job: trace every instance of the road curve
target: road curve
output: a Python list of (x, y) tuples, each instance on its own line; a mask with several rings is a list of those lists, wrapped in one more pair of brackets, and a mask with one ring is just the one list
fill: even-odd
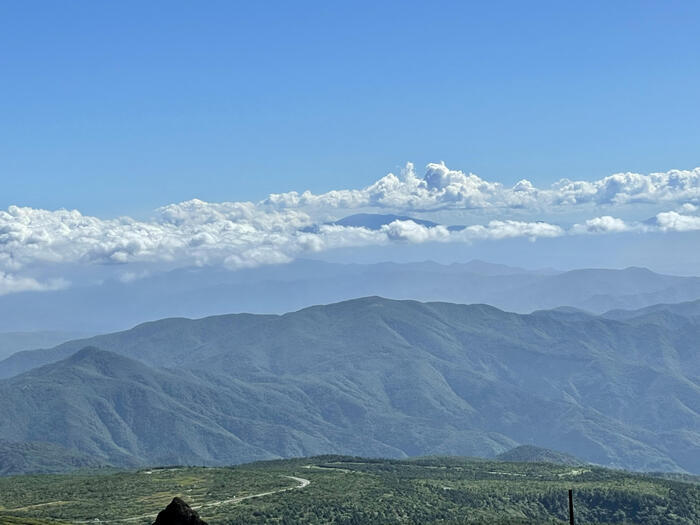
[(227, 504), (231, 504), (246, 500), (270, 495), (293, 490), (302, 489), (310, 484), (310, 480), (293, 476), (282, 476), (298, 482), (299, 485), (256, 494), (245, 496), (232, 498), (215, 502), (207, 503), (197, 506), (191, 507), (195, 510), (197, 510), (208, 507), (213, 507)]
[[(310, 480), (298, 477), (285, 475), (284, 477), (295, 481), (299, 484), (293, 486), (266, 492), (237, 497), (203, 504), (191, 507), (192, 509), (197, 510), (210, 507), (215, 507), (227, 504), (234, 504), (242, 501), (266, 496), (294, 490), (302, 489), (310, 484)], [(152, 513), (126, 518), (107, 520), (100, 520), (96, 518), (91, 520), (73, 521), (74, 524), (101, 524), (116, 523), (131, 522), (147, 518), (155, 518), (158, 513)]]

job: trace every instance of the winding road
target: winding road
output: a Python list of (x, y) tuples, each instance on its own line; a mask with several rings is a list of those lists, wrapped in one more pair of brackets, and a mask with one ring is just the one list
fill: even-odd
[(195, 511), (203, 508), (219, 506), (225, 504), (230, 504), (239, 502), (244, 500), (256, 498), (293, 490), (301, 489), (309, 485), (310, 481), (306, 479), (293, 476), (283, 476), (298, 482), (298, 485), (272, 491), (245, 496), (231, 498), (231, 499), (208, 503), (192, 507)]
[[(196, 506), (191, 506), (192, 509), (197, 510), (229, 504), (234, 504), (242, 501), (271, 495), (304, 488), (310, 484), (310, 480), (293, 476), (281, 476), (295, 481), (299, 484), (293, 486), (265, 492), (243, 496), (235, 497), (229, 499), (206, 503)], [(152, 513), (126, 518), (106, 520), (100, 520), (96, 518), (91, 520), (73, 521), (74, 524), (98, 524), (118, 523), (131, 522), (149, 518), (155, 518), (159, 512)]]

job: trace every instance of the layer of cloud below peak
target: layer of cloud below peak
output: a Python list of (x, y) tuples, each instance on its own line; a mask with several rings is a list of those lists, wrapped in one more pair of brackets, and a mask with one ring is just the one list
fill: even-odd
[[(260, 203), (242, 202), (207, 203), (196, 199), (159, 208), (151, 220), (140, 221), (128, 217), (102, 219), (67, 210), (52, 211), (14, 206), (0, 212), (0, 294), (26, 290), (53, 289), (67, 285), (64, 280), (39, 280), (27, 270), (67, 264), (119, 264), (134, 263), (175, 266), (219, 265), (233, 269), (289, 261), (304, 254), (341, 248), (383, 245), (391, 243), (465, 242), (523, 237), (531, 239), (569, 235), (659, 231), (700, 231), (700, 219), (697, 215), (700, 193), (700, 169), (642, 175), (629, 173), (613, 175), (593, 182), (563, 180), (544, 190), (524, 179), (511, 188), (448, 168), (443, 164), (429, 164), (423, 178), (417, 177), (409, 164), (401, 177), (390, 174), (364, 189), (331, 191), (320, 195), (291, 193), (272, 195)], [(394, 220), (375, 229), (337, 225), (327, 220), (359, 209), (367, 211), (391, 210), (414, 214), (432, 210), (463, 213), (476, 210), (476, 222), (457, 229), (441, 225), (431, 226), (407, 220)], [(650, 220), (640, 222), (605, 213), (639, 203), (663, 206)], [(550, 216), (562, 217), (562, 210), (578, 210), (585, 205), (590, 208), (591, 217), (568, 225), (558, 223)], [(507, 218), (503, 208), (519, 210), (524, 219)]]

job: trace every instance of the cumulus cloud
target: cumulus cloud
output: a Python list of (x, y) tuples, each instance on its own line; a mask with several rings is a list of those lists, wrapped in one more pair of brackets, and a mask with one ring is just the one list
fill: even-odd
[(177, 261), (184, 264), (209, 264), (229, 261), (231, 266), (255, 265), (264, 262), (290, 260), (285, 254), (296, 230), (311, 223), (307, 214), (294, 210), (278, 211), (260, 211), (252, 203), (235, 203), (213, 204), (195, 200), (163, 207), (153, 221), (139, 221), (126, 217), (107, 220), (86, 216), (75, 210), (48, 211), (12, 206), (5, 212), (0, 212), (0, 267), (16, 270), (37, 262), (46, 263), (90, 263), (113, 264), (136, 262)]
[[(301, 253), (322, 251), (340, 247), (378, 245), (399, 241), (411, 243), (461, 241), (519, 236), (536, 237), (558, 235), (563, 233), (558, 226), (539, 222), (492, 221), (485, 225), (472, 225), (458, 232), (450, 232), (444, 225), (428, 226), (409, 220), (395, 220), (377, 230), (365, 228), (325, 224), (312, 231), (307, 230), (312, 221), (309, 215), (298, 210), (271, 210), (248, 203), (210, 203), (194, 200), (163, 207), (152, 221), (139, 221), (126, 217), (105, 220), (66, 210), (50, 211), (12, 206), (5, 212), (0, 212), (0, 267), (7, 271), (17, 271), (32, 265), (65, 263), (110, 264), (174, 262), (179, 265), (200, 265), (217, 264), (235, 268), (287, 262)], [(132, 280), (138, 275), (128, 271), (121, 274), (122, 280)]]
[(307, 207), (346, 208), (376, 207), (418, 211), (446, 209), (489, 210), (508, 208), (517, 209), (550, 210), (554, 208), (587, 205), (599, 206), (641, 203), (658, 204), (670, 202), (686, 202), (690, 204), (700, 202), (700, 168), (647, 174), (627, 173), (614, 174), (595, 181), (572, 181), (564, 178), (547, 188), (537, 188), (528, 179), (522, 179), (512, 187), (506, 187), (497, 182), (489, 182), (474, 174), (450, 169), (443, 163), (429, 163), (422, 178), (416, 175), (413, 165), (409, 163), (400, 177), (390, 173), (373, 184), (362, 189), (338, 190), (316, 195), (308, 191), (300, 194), (296, 192), (271, 195), (262, 203), (278, 209)]
[(413, 221), (397, 220), (383, 226), (380, 231), (386, 235), (389, 240), (397, 240), (415, 243), (420, 243), (430, 241), (447, 241), (450, 237), (450, 233), (447, 228), (441, 225), (430, 227), (419, 224)]
[[(700, 216), (681, 213), (677, 211), (668, 211), (658, 213), (651, 219), (642, 223), (637, 221), (625, 221), (619, 218), (608, 216), (597, 217), (587, 220), (581, 224), (576, 224), (569, 230), (569, 234), (596, 233), (616, 233), (633, 231), (642, 232), (687, 232), (700, 230)], [(695, 211), (696, 207), (683, 206), (682, 210), (690, 212)]]
[(466, 239), (501, 239), (519, 237), (526, 237), (532, 240), (542, 237), (557, 237), (562, 235), (566, 232), (559, 226), (540, 221), (534, 222), (528, 222), (508, 220), (504, 221), (496, 220), (492, 220), (486, 225), (473, 225), (464, 229), (461, 236)]
[(622, 219), (610, 216), (600, 216), (587, 220), (582, 224), (576, 224), (571, 228), (572, 233), (616, 233), (628, 231), (635, 228), (635, 226), (628, 224)]
[[(316, 195), (309, 192), (276, 194), (260, 202), (233, 202), (211, 203), (195, 199), (162, 207), (147, 221), (126, 217), (103, 219), (84, 215), (76, 210), (45, 210), (14, 206), (0, 212), (0, 294), (26, 290), (43, 290), (66, 286), (66, 281), (37, 279), (38, 268), (63, 264), (122, 265), (137, 263), (138, 272), (129, 267), (116, 273), (125, 283), (148, 274), (150, 266), (220, 265), (232, 269), (289, 261), (303, 254), (340, 248), (384, 245), (389, 243), (470, 242), (521, 237), (532, 239), (595, 233), (601, 234), (632, 231), (688, 231), (700, 229), (700, 217), (696, 216), (700, 182), (700, 169), (643, 175), (627, 173), (615, 175), (593, 182), (562, 180), (548, 189), (538, 189), (525, 178), (509, 189), (498, 183), (486, 181), (475, 175), (449, 169), (443, 164), (429, 164), (423, 177), (418, 177), (410, 164), (399, 177), (389, 174), (364, 189), (338, 190)], [(377, 211), (387, 209), (417, 213), (421, 210), (437, 210), (463, 218), (469, 210), (479, 210), (472, 222), (455, 227), (397, 219), (375, 228), (339, 225), (332, 221), (357, 208)], [(554, 209), (577, 209), (581, 205), (600, 206), (636, 203), (674, 203), (647, 223), (631, 222), (605, 213), (568, 227), (542, 220)], [(531, 220), (513, 220), (503, 216), (503, 209), (519, 210), (530, 215)], [(484, 212), (495, 216), (484, 219)]]
[(700, 217), (682, 214), (675, 211), (670, 211), (668, 212), (663, 212), (656, 215), (656, 223), (662, 231), (672, 231), (683, 232), (700, 230)]

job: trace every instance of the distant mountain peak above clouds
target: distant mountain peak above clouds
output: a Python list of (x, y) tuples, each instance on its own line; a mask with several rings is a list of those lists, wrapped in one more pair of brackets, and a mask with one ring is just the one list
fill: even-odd
[[(377, 231), (397, 221), (402, 222), (411, 222), (429, 229), (439, 227), (443, 227), (450, 231), (461, 231), (466, 227), (462, 225), (454, 225), (444, 226), (439, 223), (429, 220), (416, 218), (411, 216), (392, 214), (362, 213), (349, 215), (334, 221), (322, 223), (325, 225), (358, 228), (364, 228), (371, 231)], [(319, 233), (321, 224), (316, 224), (302, 229), (302, 231), (312, 233)]]
[(395, 221), (411, 221), (429, 228), (438, 226), (439, 224), (430, 220), (418, 219), (413, 217), (390, 214), (361, 213), (350, 215), (328, 224), (344, 226), (361, 227), (373, 230), (378, 229)]

